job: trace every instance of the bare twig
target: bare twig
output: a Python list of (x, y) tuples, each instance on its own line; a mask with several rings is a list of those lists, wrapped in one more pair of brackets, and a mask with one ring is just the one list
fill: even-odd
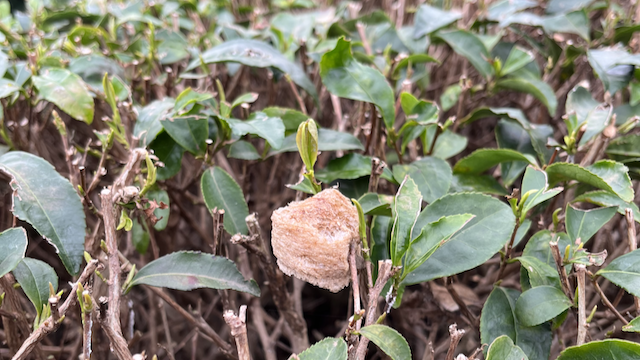
[[(53, 315), (48, 318), (33, 332), (22, 345), (18, 352), (14, 356), (11, 360), (19, 360), (26, 359), (38, 344), (50, 333), (56, 330), (60, 323), (59, 321), (55, 322)], [(74, 305), (77, 299), (76, 293), (78, 286), (78, 284), (85, 283), (90, 276), (91, 276), (98, 266), (98, 260), (92, 260), (84, 269), (77, 282), (73, 284), (70, 292), (63, 304), (58, 307), (58, 312), (57, 316), (61, 317), (65, 315), (69, 308)]]
[(464, 315), (468, 318), (470, 323), (475, 327), (479, 328), (479, 321), (477, 317), (473, 314), (466, 304), (462, 299), (453, 285), (452, 279), (449, 279), (449, 281), (445, 280), (446, 282), (446, 288), (449, 293), (457, 304)]
[(617, 310), (611, 303), (606, 296), (602, 290), (597, 282), (597, 279), (592, 278), (591, 280), (599, 295), (602, 301), (616, 316), (625, 326), (629, 323)]
[(302, 113), (306, 115), (308, 114), (307, 109), (303, 100), (295, 84), (291, 79), (289, 75), (285, 75), (286, 79), (289, 84), (293, 94), (300, 108)]
[(120, 300), (121, 294), (120, 271), (120, 261), (118, 257), (118, 249), (116, 229), (116, 207), (114, 201), (114, 196), (110, 189), (104, 189), (100, 194), (105, 230), (105, 237), (108, 254), (109, 276), (108, 305), (105, 316), (99, 318), (101, 326), (105, 331), (110, 341), (114, 352), (120, 360), (131, 360), (132, 356), (128, 348), (127, 342), (123, 337), (120, 320)]
[[(378, 277), (374, 286), (369, 292), (365, 326), (373, 324), (376, 320), (378, 303), (378, 299), (383, 288), (394, 273), (391, 260), (386, 260), (382, 261), (379, 261), (378, 266), (379, 270), (378, 273)], [(361, 337), (361, 338), (356, 351), (356, 360), (364, 360), (366, 354), (369, 341), (366, 337)]]
[(585, 282), (586, 270), (586, 266), (582, 264), (576, 264), (575, 267), (577, 275), (578, 299), (578, 326), (577, 345), (581, 345), (585, 343), (587, 332), (586, 311)]
[(557, 270), (560, 276), (561, 283), (562, 289), (566, 296), (573, 302), (573, 295), (566, 272), (564, 268), (562, 257), (559, 250), (557, 241), (552, 241), (549, 243), (552, 255), (556, 263)]
[[(627, 235), (629, 247), (629, 252), (633, 251), (637, 249), (637, 243), (636, 228), (633, 211), (631, 208), (625, 208), (625, 218), (627, 225)], [(636, 312), (636, 316), (640, 314), (640, 299), (634, 295), (634, 303)]]
[[(349, 259), (349, 263), (351, 278), (353, 294), (354, 308), (354, 314), (359, 314), (361, 309), (360, 293), (358, 275), (356, 261), (357, 253), (359, 249), (356, 241), (353, 241), (350, 246)], [(356, 330), (359, 330), (361, 327), (362, 319), (356, 320)]]
[(246, 314), (247, 306), (242, 304), (237, 315), (236, 316), (232, 310), (225, 311), (223, 317), (225, 321), (231, 329), (231, 334), (235, 339), (239, 360), (251, 360), (247, 335), (246, 320)]
[(457, 324), (453, 323), (455, 324), (450, 325), (449, 328), (450, 338), (450, 342), (448, 350), (446, 355), (445, 360), (454, 360), (455, 350), (458, 344), (464, 335), (466, 330), (462, 329), (458, 330), (457, 328)]
[(512, 250), (516, 235), (520, 225), (520, 223), (519, 219), (516, 219), (516, 221), (515, 226), (506, 249), (505, 255), (501, 262), (497, 278), (496, 277), (496, 282), (502, 279), (508, 260), (510, 259)]

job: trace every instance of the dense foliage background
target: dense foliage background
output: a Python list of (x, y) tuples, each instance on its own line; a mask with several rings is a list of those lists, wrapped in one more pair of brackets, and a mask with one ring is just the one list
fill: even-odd
[[(356, 349), (371, 339), (367, 359), (452, 359), (460, 353), (472, 359), (585, 359), (584, 354), (619, 359), (639, 359), (640, 303), (640, 253), (636, 250), (640, 167), (640, 1), (554, 0), (333, 1), (29, 0), (25, 12), (10, 13), (9, 2), (0, 2), (0, 166), (3, 176), (0, 215), (0, 286), (4, 290), (0, 357), (73, 359), (90, 354), (92, 359), (130, 358), (133, 353), (161, 359), (208, 359), (237, 358), (236, 335), (223, 319), (223, 312), (247, 305), (248, 348), (253, 359), (347, 359), (357, 359)], [(353, 287), (334, 293), (281, 274), (269, 247), (272, 211), (317, 192), (320, 182), (359, 202), (365, 250), (358, 257), (362, 309), (373, 310), (360, 321), (354, 315)]]

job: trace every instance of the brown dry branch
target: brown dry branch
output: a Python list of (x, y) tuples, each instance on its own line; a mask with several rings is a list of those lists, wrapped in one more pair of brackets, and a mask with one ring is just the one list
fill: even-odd
[(578, 298), (578, 332), (576, 344), (580, 345), (584, 344), (587, 335), (588, 325), (586, 321), (586, 295), (585, 297), (586, 290), (585, 285), (586, 270), (586, 266), (582, 264), (576, 264), (575, 268), (577, 276)]
[[(629, 247), (629, 252), (633, 251), (637, 249), (637, 243), (636, 228), (633, 211), (631, 208), (625, 208), (625, 218), (627, 226), (627, 236)], [(640, 298), (634, 296), (634, 302), (636, 315), (640, 315)]]
[(246, 322), (246, 314), (247, 306), (245, 305), (240, 306), (238, 316), (231, 310), (226, 311), (222, 316), (231, 329), (231, 334), (235, 339), (239, 360), (249, 360), (251, 359), (248, 340)]
[[(57, 314), (54, 314), (42, 322), (42, 324), (33, 332), (31, 334), (22, 345), (19, 350), (11, 360), (19, 360), (26, 359), (39, 343), (50, 333), (54, 332), (58, 327), (69, 308), (75, 304), (77, 300), (76, 292), (79, 284), (85, 283), (98, 267), (98, 260), (94, 259), (86, 265), (77, 282), (73, 284), (68, 296), (62, 305), (57, 307)], [(58, 321), (54, 320), (58, 317)]]
[(556, 263), (556, 267), (560, 277), (562, 289), (566, 296), (573, 302), (573, 293), (564, 267), (563, 260), (558, 247), (558, 243), (555, 241), (551, 241), (549, 244), (551, 251), (553, 257)]
[(450, 342), (448, 350), (446, 355), (445, 360), (454, 360), (455, 351), (458, 344), (462, 338), (466, 333), (464, 329), (457, 330), (457, 325), (455, 323), (449, 326)]

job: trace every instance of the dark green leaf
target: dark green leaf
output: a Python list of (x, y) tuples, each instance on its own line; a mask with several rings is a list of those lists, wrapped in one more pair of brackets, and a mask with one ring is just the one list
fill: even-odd
[(58, 283), (58, 278), (54, 269), (49, 265), (43, 261), (30, 258), (24, 258), (13, 271), (14, 276), (31, 302), (32, 302), (39, 317), (42, 312), (43, 306), (48, 304), (49, 292), (49, 283), (52, 284), (54, 291), (57, 291)]
[(82, 204), (78, 195), (69, 181), (58, 174), (54, 168), (46, 160), (28, 153), (16, 151), (4, 154), (0, 158), (0, 169), (12, 178), (11, 185), (14, 190), (12, 210), (15, 216), (30, 224), (45, 238), (54, 246), (65, 267), (70, 274), (75, 275), (80, 271), (80, 266), (83, 260), (85, 231), (85, 216)]
[(622, 328), (623, 331), (628, 332), (636, 332), (636, 333), (640, 332), (640, 317), (636, 317), (626, 325), (625, 324)]
[(69, 64), (69, 71), (81, 77), (85, 83), (91, 86), (95, 90), (104, 91), (102, 84), (103, 76), (108, 73), (109, 77), (116, 76), (121, 79), (125, 79), (125, 70), (116, 61), (98, 54), (91, 54), (93, 55), (82, 56), (72, 59)]
[[(439, 135), (434, 146), (431, 156), (443, 159), (448, 159), (458, 154), (467, 148), (467, 138), (455, 133), (448, 129)], [(425, 148), (429, 147), (435, 135), (435, 126), (427, 128), (426, 140), (427, 138), (427, 145)]]
[(132, 238), (132, 243), (136, 249), (138, 253), (143, 255), (146, 254), (150, 241), (150, 235), (137, 219), (132, 219), (133, 223), (131, 232)]
[(551, 232), (547, 230), (541, 230), (531, 237), (526, 245), (522, 256), (530, 257), (534, 257), (555, 268), (556, 265), (549, 246), (549, 241), (557, 241), (560, 253), (563, 257), (567, 246), (572, 244), (572, 241), (566, 233), (558, 233), (557, 236), (552, 236)]
[(179, 117), (167, 118), (160, 120), (160, 122), (165, 131), (180, 145), (185, 149), (195, 155), (204, 155), (207, 146), (205, 141), (207, 140), (209, 133), (208, 122), (207, 118), (196, 116), (186, 116), (184, 117)]
[(181, 170), (182, 157), (185, 150), (178, 144), (165, 132), (161, 132), (153, 142), (149, 145), (149, 149), (153, 149), (154, 153), (162, 163), (165, 166), (157, 168), (157, 180), (165, 180), (170, 178), (177, 174)]
[(489, 175), (477, 175), (461, 173), (462, 174), (453, 174), (451, 184), (449, 191), (453, 193), (458, 192), (478, 192), (496, 195), (506, 195), (508, 194), (504, 187), (494, 178)]
[(481, 343), (491, 343), (497, 338), (502, 335), (507, 335), (517, 345), (523, 350), (530, 360), (548, 360), (551, 346), (552, 334), (550, 323), (532, 327), (528, 327), (521, 324), (518, 320), (515, 314), (516, 301), (521, 294), (516, 290), (500, 287), (495, 287), (487, 299), (483, 308), (480, 323)]
[(487, 360), (529, 360), (521, 348), (514, 344), (510, 337), (504, 335), (497, 338), (493, 341), (489, 347), (487, 355)]
[(237, 62), (247, 66), (264, 68), (267, 67), (274, 67), (287, 74), (291, 77), (291, 80), (301, 87), (308, 93), (317, 99), (317, 93), (314, 85), (302, 69), (297, 65), (289, 60), (276, 49), (264, 42), (255, 40), (243, 39), (234, 39), (222, 43), (202, 53), (201, 57), (202, 61), (199, 58), (191, 62), (185, 71), (191, 71), (199, 66), (203, 63), (208, 64), (222, 62)]
[(245, 201), (244, 196), (240, 187), (231, 176), (219, 167), (215, 166), (208, 169), (203, 173), (201, 180), (201, 185), (203, 197), (207, 208), (211, 211), (216, 208), (225, 210), (224, 223), (224, 228), (228, 233), (233, 235), (237, 233), (247, 234), (248, 230), (244, 219), (249, 215), (248, 207)]
[(572, 305), (571, 301), (565, 295), (562, 290), (552, 286), (538, 286), (524, 292), (517, 300), (516, 305), (515, 312), (519, 321), (526, 326), (535, 326), (541, 324), (554, 318)]
[(518, 46), (514, 46), (501, 69), (500, 74), (501, 76), (505, 76), (515, 71), (520, 69), (534, 60), (535, 58), (534, 54), (530, 51), (522, 48)]
[(514, 90), (530, 94), (532, 95), (542, 102), (547, 108), (551, 116), (555, 115), (557, 104), (557, 99), (553, 90), (548, 84), (541, 80), (531, 78), (517, 77), (505, 79), (500, 80), (496, 83), (496, 87), (499, 88)]
[(276, 117), (270, 117), (261, 112), (251, 113), (249, 118), (245, 121), (234, 119), (225, 119), (231, 128), (234, 135), (240, 137), (249, 134), (256, 135), (266, 140), (274, 149), (278, 149), (283, 145), (285, 129), (281, 119)]
[(277, 117), (281, 118), (283, 123), (285, 127), (285, 132), (287, 136), (296, 131), (301, 123), (307, 120), (309, 117), (303, 113), (296, 110), (285, 108), (273, 107), (269, 107), (262, 110), (267, 116), (272, 117)]
[(411, 351), (407, 342), (402, 335), (392, 328), (384, 325), (370, 325), (360, 329), (360, 333), (374, 343), (385, 353), (394, 360), (404, 360), (412, 358)]
[(417, 39), (423, 36), (431, 33), (454, 22), (462, 17), (462, 13), (451, 11), (445, 11), (427, 4), (421, 4), (415, 16), (415, 21), (413, 37)]
[(170, 98), (165, 98), (162, 100), (158, 100), (154, 101), (142, 108), (137, 108), (138, 116), (134, 128), (133, 135), (139, 139), (139, 145), (144, 147), (150, 144), (163, 129), (161, 122), (162, 119), (170, 118), (172, 109), (174, 108), (174, 99)]
[(51, 68), (43, 71), (40, 76), (34, 76), (32, 80), (39, 93), (40, 97), (54, 104), (73, 118), (91, 124), (94, 114), (94, 102), (84, 81), (77, 75), (65, 69)]
[(640, 222), (640, 212), (637, 205), (632, 202), (626, 202), (621, 199), (617, 196), (613, 194), (606, 191), (600, 190), (595, 190), (597, 191), (588, 192), (581, 195), (577, 197), (573, 200), (573, 203), (582, 202), (587, 202), (598, 205), (603, 207), (614, 206), (618, 207), (617, 212), (623, 215), (625, 214), (625, 208), (631, 208), (634, 215), (635, 222)]
[(200, 93), (193, 90), (193, 89), (189, 87), (182, 91), (178, 96), (175, 101), (174, 112), (179, 112), (189, 105), (194, 103), (201, 102), (213, 98), (213, 95), (210, 93)]
[[(519, 124), (502, 119), (500, 119), (495, 129), (496, 139), (499, 148), (511, 149), (521, 153), (531, 155), (535, 157), (536, 153), (532, 145), (530, 136), (527, 131), (522, 128)], [(514, 183), (520, 176), (527, 166), (528, 162), (515, 161), (517, 162), (505, 162), (501, 164), (501, 175), (503, 182), (507, 187)]]
[(393, 208), (393, 226), (391, 235), (390, 250), (390, 254), (394, 265), (400, 265), (403, 256), (407, 250), (412, 237), (412, 232), (417, 218), (421, 209), (422, 197), (418, 188), (413, 180), (409, 177), (405, 177), (396, 195)]
[(611, 281), (613, 283), (623, 288), (635, 296), (640, 296), (640, 250), (634, 250), (615, 259), (603, 269), (599, 270), (595, 275), (600, 275)]
[(640, 134), (632, 134), (629, 135), (618, 137), (612, 140), (607, 147), (606, 152), (609, 155), (619, 160), (626, 158), (636, 158), (640, 157)]
[(640, 55), (630, 55), (626, 50), (610, 47), (609, 48), (593, 49), (587, 51), (588, 60), (591, 66), (604, 85), (606, 91), (613, 95), (619, 90), (625, 87), (631, 79), (633, 74), (633, 65), (640, 65)]
[[(326, 338), (313, 345), (309, 348), (298, 355), (296, 360), (347, 360), (347, 345), (342, 338)], [(294, 360), (293, 355), (289, 360)]]
[(556, 287), (561, 290), (561, 286), (558, 272), (556, 268), (537, 258), (532, 256), (521, 256), (516, 258), (521, 264), (523, 269), (528, 272), (528, 279), (531, 287), (544, 286), (544, 285)]
[(525, 212), (527, 212), (537, 205), (552, 198), (561, 192), (564, 188), (560, 187), (549, 189), (547, 174), (543, 171), (530, 166), (528, 166), (525, 172), (523, 179), (521, 190), (522, 195), (529, 193), (529, 195), (525, 201), (523, 208)]
[(629, 341), (617, 339), (607, 339), (603, 340), (594, 341), (578, 346), (570, 347), (564, 350), (556, 360), (598, 360), (602, 359), (613, 360), (634, 360), (640, 358), (640, 344)]
[(588, 167), (582, 167), (576, 164), (566, 163), (554, 163), (547, 167), (546, 171), (549, 177), (549, 184), (554, 184), (563, 181), (575, 180), (613, 193), (619, 196), (623, 201), (632, 201), (634, 197), (631, 181), (627, 172), (627, 167), (619, 163), (609, 160), (601, 160)]
[(579, 126), (586, 123), (586, 128), (579, 144), (585, 144), (591, 139), (602, 131), (606, 127), (609, 122), (611, 114), (611, 110), (594, 99), (588, 90), (581, 86), (577, 86), (571, 90), (567, 96), (566, 106), (566, 112), (576, 112), (577, 123), (572, 125), (575, 129), (568, 129), (571, 131), (577, 130)]
[(486, 78), (494, 74), (494, 69), (488, 61), (490, 56), (485, 46), (479, 38), (473, 33), (463, 30), (454, 30), (450, 31), (440, 31), (435, 35), (445, 41), (455, 52), (464, 57), (475, 67), (482, 76)]
[(462, 92), (462, 88), (459, 84), (455, 84), (446, 88), (440, 97), (440, 104), (443, 111), (447, 111), (457, 104), (460, 96)]
[(253, 145), (249, 142), (241, 140), (239, 140), (230, 145), (229, 150), (228, 157), (233, 158), (245, 160), (256, 160), (261, 159), (261, 155), (257, 151)]
[(403, 92), (400, 97), (402, 109), (406, 115), (408, 120), (412, 120), (421, 125), (424, 125), (437, 122), (439, 115), (439, 108), (434, 102), (423, 100), (419, 100), (411, 94), (407, 92)]
[(393, 91), (382, 73), (370, 67), (358, 63), (353, 57), (351, 51), (351, 43), (341, 38), (333, 50), (324, 54), (320, 63), (320, 73), (323, 83), (331, 93), (344, 98), (372, 103), (379, 107), (387, 129), (392, 129), (395, 121), (395, 108)]
[(375, 193), (367, 193), (357, 200), (361, 205), (363, 209), (364, 215), (378, 215), (391, 216), (391, 205), (393, 204), (394, 198), (388, 195), (383, 195)]
[(229, 289), (245, 292), (255, 296), (260, 296), (260, 289), (254, 280), (246, 281), (234, 263), (227, 258), (204, 253), (185, 251), (179, 251), (161, 257), (149, 263), (140, 270), (131, 281), (129, 288), (143, 284), (158, 287), (162, 287), (186, 291), (200, 288)]
[(189, 57), (188, 44), (187, 40), (180, 32), (165, 30), (167, 29), (161, 29), (155, 33), (155, 39), (160, 42), (157, 46), (157, 56), (160, 63), (164, 65), (176, 63)]
[(585, 243), (603, 226), (611, 219), (616, 212), (617, 208), (615, 206), (586, 210), (577, 209), (572, 206), (567, 206), (566, 213), (565, 224), (567, 232), (574, 243), (578, 239)]
[[(318, 180), (329, 183), (338, 179), (355, 179), (361, 177), (371, 175), (371, 157), (365, 156), (355, 153), (351, 153), (339, 158), (333, 159), (327, 164), (326, 168), (317, 170), (315, 174)], [(381, 177), (392, 181), (391, 171), (385, 168)]]
[(484, 148), (475, 151), (470, 155), (458, 161), (452, 170), (457, 173), (479, 174), (501, 163), (511, 161), (521, 161), (536, 165), (536, 159), (530, 155), (520, 153), (510, 149), (499, 149)]
[(489, 196), (476, 193), (457, 193), (444, 196), (427, 206), (418, 218), (413, 230), (413, 237), (419, 236), (419, 230), (426, 225), (439, 219), (443, 216), (462, 214), (471, 214), (475, 216), (462, 230), (458, 232), (419, 268), (410, 274), (405, 281), (406, 284), (413, 284), (459, 273), (476, 267), (483, 263), (499, 251), (510, 238), (515, 225), (515, 218), (510, 207), (502, 202)]
[(564, 14), (560, 14), (552, 16), (544, 17), (541, 25), (547, 33), (566, 33), (578, 35), (588, 42), (590, 40), (589, 33), (590, 29), (589, 22), (586, 11), (582, 10)]
[(22, 260), (25, 256), (27, 245), (27, 234), (25, 229), (21, 227), (7, 229), (0, 234), (0, 248), (3, 249), (0, 255), (0, 276), (3, 276), (13, 270)]
[(447, 162), (441, 159), (434, 157), (425, 157), (408, 165), (395, 165), (393, 168), (393, 176), (397, 182), (401, 183), (406, 175), (412, 178), (418, 187), (423, 198), (426, 202), (430, 203), (441, 197), (447, 193), (450, 186), (452, 175), (451, 169)]
[(420, 266), (444, 244), (450, 239), (452, 235), (458, 231), (468, 223), (474, 216), (470, 214), (461, 214), (442, 217), (436, 221), (428, 224), (422, 228), (419, 236), (412, 240), (406, 253), (404, 260), (404, 265), (403, 276), (405, 276)]

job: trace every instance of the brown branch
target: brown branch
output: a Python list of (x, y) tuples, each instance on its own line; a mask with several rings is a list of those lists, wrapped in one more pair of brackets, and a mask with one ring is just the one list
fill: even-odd
[(561, 283), (562, 289), (566, 296), (573, 302), (573, 293), (563, 264), (563, 260), (558, 247), (558, 243), (555, 241), (551, 241), (549, 244), (553, 256), (556, 263), (557, 270), (560, 276)]
[[(393, 269), (391, 260), (378, 261), (378, 277), (374, 286), (369, 292), (365, 326), (371, 325), (375, 323), (376, 319), (378, 303), (378, 299), (382, 290), (395, 271)], [(366, 354), (369, 341), (366, 337), (361, 337), (361, 338), (356, 351), (356, 360), (364, 360)]]
[(584, 344), (586, 339), (588, 325), (586, 319), (586, 299), (585, 295), (586, 291), (585, 286), (586, 266), (582, 264), (576, 264), (575, 267), (577, 275), (578, 297), (578, 330), (577, 341), (576, 343), (578, 346)]
[[(630, 252), (637, 249), (637, 243), (636, 228), (633, 211), (631, 208), (625, 208), (625, 218), (627, 225), (627, 235), (629, 247)], [(634, 303), (636, 312), (636, 316), (640, 314), (640, 299), (634, 295)]]
[(249, 360), (251, 359), (248, 341), (246, 322), (246, 314), (247, 306), (242, 304), (237, 315), (236, 316), (232, 310), (227, 310), (222, 316), (231, 329), (231, 334), (235, 339), (239, 360)]
[(616, 316), (625, 326), (629, 323), (617, 310), (611, 303), (606, 296), (600, 287), (595, 278), (592, 278), (591, 280), (599, 295), (602, 301)]
[(250, 236), (235, 235), (231, 238), (231, 242), (242, 246), (257, 257), (268, 281), (268, 286), (273, 298), (275, 304), (280, 314), (284, 317), (285, 321), (291, 329), (291, 340), (293, 352), (300, 353), (309, 347), (307, 326), (302, 315), (296, 311), (291, 295), (287, 289), (286, 283), (284, 275), (277, 266), (270, 253), (266, 248), (266, 243), (262, 237), (259, 225), (255, 214), (251, 214), (245, 220), (248, 227)]
[[(50, 333), (56, 330), (60, 323), (60, 321), (54, 321), (54, 315), (52, 315), (43, 322), (27, 339), (22, 345), (18, 352), (14, 356), (11, 360), (19, 360), (26, 359), (38, 344)], [(98, 266), (98, 260), (93, 259), (85, 268), (75, 284), (73, 284), (68, 296), (63, 304), (58, 307), (58, 312), (57, 317), (60, 318), (65, 315), (69, 308), (74, 305), (77, 299), (76, 292), (79, 284), (85, 283), (94, 272)]]
[(448, 349), (445, 360), (454, 360), (455, 349), (465, 333), (465, 329), (457, 330), (457, 325), (455, 323), (449, 326), (450, 340), (449, 348)]
[(501, 262), (497, 278), (496, 277), (496, 282), (502, 279), (508, 260), (510, 259), (513, 246), (517, 232), (520, 226), (520, 222), (519, 219), (516, 219), (516, 223), (514, 229), (512, 233), (506, 250), (505, 255)]

